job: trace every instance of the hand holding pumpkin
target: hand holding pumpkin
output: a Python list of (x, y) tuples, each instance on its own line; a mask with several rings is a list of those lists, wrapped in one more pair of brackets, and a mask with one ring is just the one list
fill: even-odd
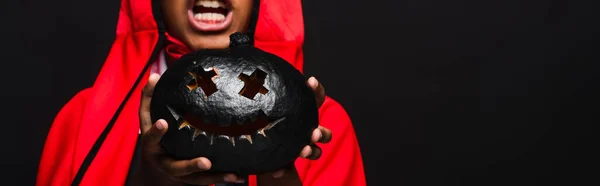
[(143, 150), (143, 158), (145, 163), (148, 163), (159, 171), (166, 174), (170, 179), (166, 179), (160, 175), (144, 175), (144, 177), (153, 177), (162, 183), (150, 183), (158, 185), (175, 185), (174, 181), (177, 181), (190, 184), (206, 185), (225, 182), (242, 182), (245, 180), (239, 178), (234, 174), (207, 174), (202, 172), (211, 169), (211, 163), (207, 158), (201, 157), (189, 160), (176, 160), (167, 156), (160, 145), (160, 141), (163, 135), (167, 132), (168, 126), (167, 122), (161, 119), (152, 125), (150, 114), (150, 104), (154, 88), (160, 77), (158, 74), (152, 74), (149, 79), (147, 84), (144, 88), (139, 111), (142, 136)]
[[(295, 169), (295, 167), (291, 166), (286, 169), (282, 169), (273, 173), (269, 175), (260, 175), (258, 178), (260, 185), (302, 185)], [(314, 160), (318, 159), (322, 155), (322, 150), (315, 143), (329, 143), (332, 138), (332, 133), (330, 129), (320, 126), (313, 131), (312, 138), (312, 144), (304, 147), (300, 154), (300, 157), (309, 159)], [(307, 80), (308, 86), (314, 91), (316, 98), (318, 108), (324, 103), (326, 97), (325, 90), (322, 84), (320, 84), (316, 78), (312, 77)]]
[[(243, 182), (245, 181), (234, 174), (208, 174), (203, 172), (211, 169), (211, 161), (204, 157), (200, 157), (189, 160), (176, 160), (167, 156), (161, 146), (160, 141), (162, 137), (166, 132), (168, 128), (168, 123), (164, 120), (159, 120), (152, 125), (150, 114), (150, 104), (154, 88), (160, 77), (158, 74), (152, 74), (149, 79), (147, 84), (144, 88), (139, 112), (143, 146), (143, 159), (158, 171), (165, 173), (169, 179), (163, 179), (158, 175), (150, 175), (153, 176), (159, 176), (160, 183), (173, 184), (169, 182), (178, 181), (184, 183), (206, 185), (217, 183), (230, 182)], [(299, 156), (303, 158), (312, 159), (318, 159), (321, 155), (321, 150), (315, 143), (327, 143), (331, 140), (332, 134), (330, 130), (320, 126), (314, 130), (312, 136), (312, 144), (305, 147), (301, 152)], [(317, 102), (317, 106), (321, 106), (325, 99), (325, 91), (323, 86), (312, 76), (307, 83), (310, 88), (315, 92)], [(284, 176), (285, 169), (272, 173), (272, 178), (286, 178), (290, 176), (292, 180), (299, 180), (297, 174)], [(289, 179), (280, 179), (281, 182)]]
[[(302, 151), (300, 155), (301, 157), (310, 159), (315, 160), (319, 158), (322, 152), (320, 148), (314, 144), (317, 143), (327, 143), (331, 141), (332, 137), (332, 132), (328, 129), (319, 125), (318, 129), (314, 130), (312, 136), (312, 144), (305, 147)], [(308, 79), (308, 86), (314, 91), (316, 98), (317, 102), (317, 106), (320, 107), (324, 102), (326, 97), (325, 90), (322, 84), (319, 83), (316, 78), (312, 77)]]

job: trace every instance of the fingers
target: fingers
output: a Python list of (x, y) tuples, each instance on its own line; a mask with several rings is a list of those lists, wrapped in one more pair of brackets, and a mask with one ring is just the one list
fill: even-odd
[(299, 156), (303, 158), (307, 158), (312, 154), (312, 150), (311, 146), (308, 145), (304, 147), (301, 152)]
[(202, 157), (189, 160), (176, 160), (167, 156), (164, 156), (160, 144), (162, 137), (168, 129), (168, 125), (166, 121), (162, 119), (160, 119), (149, 129), (144, 133), (142, 139), (144, 147), (144, 152), (145, 156), (149, 159), (151, 163), (158, 167), (161, 170), (171, 176), (176, 177), (183, 176), (210, 169), (212, 165), (208, 159)]
[(154, 88), (160, 77), (160, 75), (154, 73), (152, 74), (151, 74), (148, 81), (146, 85), (143, 89), (139, 112), (141, 129), (143, 133), (144, 132), (148, 130), (152, 127), (152, 124), (150, 114), (150, 106), (152, 95), (154, 91)]
[[(223, 177), (223, 181), (226, 182), (242, 183), (246, 182), (244, 181), (246, 180), (241, 177), (239, 177), (234, 174), (225, 174)], [(215, 183), (217, 183), (216, 181)]]
[(258, 185), (276, 185), (297, 186), (302, 186), (302, 181), (296, 169), (293, 165), (293, 164), (274, 172), (267, 174), (265, 174), (257, 175), (257, 178), (256, 178)]
[(311, 138), (312, 143), (311, 144), (304, 147), (300, 153), (300, 157), (309, 159), (314, 160), (318, 159), (321, 155), (323, 150), (314, 143), (328, 143), (330, 142), (332, 138), (332, 134), (331, 130), (321, 126), (320, 125), (317, 129), (313, 130), (312, 139)]
[[(329, 143), (332, 139), (332, 131), (324, 127), (320, 126), (319, 126), (317, 131), (321, 133), (320, 137), (318, 138), (317, 142), (322, 143)], [(315, 139), (315, 133), (317, 132), (313, 132), (313, 139)]]
[(317, 79), (314, 77), (310, 77), (308, 80), (308, 84), (311, 88), (315, 94), (315, 96), (317, 103), (317, 107), (320, 107), (323, 103), (326, 97), (325, 92), (325, 90), (321, 83), (319, 83)]
[(332, 138), (332, 134), (331, 130), (321, 126), (320, 125), (317, 129), (313, 130), (311, 141), (313, 143), (328, 143), (330, 142)]
[(227, 182), (244, 183), (245, 181), (246, 180), (241, 177), (239, 177), (234, 174), (225, 174), (223, 177), (223, 181), (226, 182)]
[(160, 152), (160, 142), (162, 138), (162, 137), (166, 132), (168, 128), (168, 125), (166, 121), (162, 119), (160, 119), (145, 132), (141, 135), (143, 135), (143, 143), (145, 150), (145, 151), (156, 152)]
[(210, 185), (210, 184), (226, 182), (243, 182), (244, 180), (237, 177), (237, 176), (230, 174), (210, 175), (202, 172), (210, 169), (212, 165), (210, 161), (206, 158), (202, 157), (189, 160), (177, 160), (164, 155), (161, 148), (160, 142), (163, 135), (168, 131), (168, 124), (165, 120), (161, 119), (157, 121), (152, 125), (150, 114), (150, 105), (154, 90), (156, 84), (160, 78), (160, 75), (156, 74), (151, 74), (147, 84), (143, 89), (139, 112), (140, 122), (143, 138), (144, 151), (145, 157), (149, 158), (150, 162), (174, 179), (182, 181), (191, 184)]
[(315, 144), (310, 144), (311, 151), (310, 155), (305, 158), (312, 160), (316, 160), (319, 159), (322, 153), (322, 149)]
[(279, 170), (275, 172), (272, 174), (273, 178), (279, 178), (283, 177), (285, 173), (285, 169), (280, 169), (282, 170)]
[(196, 173), (192, 174), (176, 178), (179, 181), (190, 184), (199, 185), (209, 185), (217, 183), (223, 183), (227, 182), (232, 183), (244, 183), (245, 181), (246, 180), (241, 177), (239, 177), (234, 174), (211, 174), (199, 173)]
[(299, 156), (306, 159), (315, 160), (319, 159), (322, 153), (322, 149), (315, 144), (312, 144), (305, 146), (302, 150)]
[(172, 158), (163, 155), (160, 159), (162, 166), (163, 171), (164, 171), (170, 175), (175, 177), (186, 176), (195, 173), (208, 170), (210, 169), (212, 165), (210, 161), (206, 158), (202, 157), (189, 160), (176, 160)]
[(316, 143), (320, 141), (320, 140), (323, 136), (323, 132), (321, 131), (320, 127), (314, 130), (313, 131), (311, 141), (312, 143)]
[(219, 175), (209, 175), (202, 172), (210, 169), (212, 166), (211, 162), (206, 157), (201, 157), (189, 160), (177, 160), (163, 154), (160, 143), (162, 137), (168, 129), (168, 125), (166, 121), (162, 119), (160, 119), (149, 129), (143, 134), (144, 155), (149, 159), (151, 164), (158, 167), (160, 170), (176, 180), (180, 180), (187, 183), (194, 184), (206, 185), (225, 182), (239, 182), (244, 180), (238, 178), (234, 175), (227, 175), (223, 174)]
[(271, 176), (273, 178), (281, 178), (285, 175), (290, 172), (295, 172), (291, 170), (295, 170), (295, 163), (291, 163), (286, 166), (274, 172), (264, 174), (264, 175), (269, 176)]

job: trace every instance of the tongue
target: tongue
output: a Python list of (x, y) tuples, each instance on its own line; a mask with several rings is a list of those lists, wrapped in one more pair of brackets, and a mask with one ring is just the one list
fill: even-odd
[(201, 6), (197, 6), (195, 7), (194, 8), (194, 12), (197, 13), (216, 13), (224, 15), (226, 15), (227, 11), (227, 9), (219, 7), (220, 8), (214, 8)]

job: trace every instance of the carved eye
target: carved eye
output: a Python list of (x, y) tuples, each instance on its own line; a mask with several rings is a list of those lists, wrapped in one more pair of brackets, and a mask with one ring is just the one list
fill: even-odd
[(239, 93), (241, 95), (250, 99), (254, 99), (255, 95), (258, 93), (264, 94), (268, 93), (269, 90), (268, 90), (263, 86), (267, 73), (259, 69), (257, 69), (249, 76), (243, 73), (238, 76), (238, 78), (244, 82), (244, 86)]
[(198, 65), (188, 72), (193, 78), (187, 83), (187, 87), (188, 87), (190, 91), (200, 87), (207, 97), (214, 93), (218, 90), (213, 80), (218, 77), (218, 74), (215, 68), (210, 68), (209, 70), (205, 71), (203, 67), (199, 65)]

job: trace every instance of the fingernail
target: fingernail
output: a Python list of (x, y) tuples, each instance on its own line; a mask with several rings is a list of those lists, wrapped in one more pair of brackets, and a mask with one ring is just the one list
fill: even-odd
[(158, 73), (151, 73), (149, 78), (156, 78), (160, 76)]
[(319, 130), (319, 136), (318, 134), (319, 138), (317, 139), (321, 140), (323, 136), (322, 132)]
[(303, 158), (307, 158), (308, 157), (312, 154), (312, 150), (310, 146), (305, 146), (302, 151), (301, 154), (302, 152), (301, 156), (303, 154), (307, 154), (303, 156)]
[(275, 172), (273, 175), (274, 178), (279, 178), (283, 176), (284, 175), (284, 171), (282, 170)]
[(199, 168), (204, 170), (208, 168), (207, 167), (202, 161), (198, 161), (197, 165)]
[(160, 120), (156, 123), (156, 126), (159, 130), (163, 130), (165, 128), (164, 123), (162, 120)]
[(313, 142), (317, 142), (318, 141), (322, 138), (323, 134), (322, 133), (318, 128), (317, 130), (313, 131), (317, 133), (316, 137), (317, 135), (317, 137), (315, 140), (313, 137)]
[(318, 85), (318, 80), (317, 82), (316, 78), (312, 77), (309, 79), (309, 85), (310, 83), (311, 87), (317, 87)]

